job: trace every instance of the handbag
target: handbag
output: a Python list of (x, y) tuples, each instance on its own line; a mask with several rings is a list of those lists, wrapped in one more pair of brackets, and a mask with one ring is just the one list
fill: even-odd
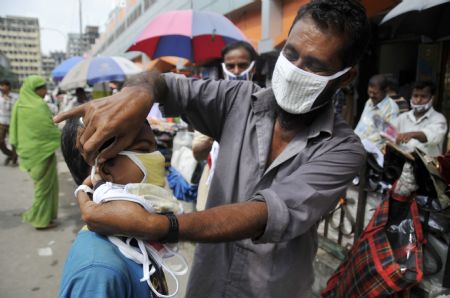
[(389, 199), (383, 200), (376, 210), (370, 222), (360, 237), (353, 245), (346, 259), (337, 269), (327, 282), (327, 286), (321, 293), (322, 297), (409, 297), (409, 290), (423, 279), (423, 255), (422, 246), (424, 241), (419, 214), (414, 194), (408, 197), (398, 195), (391, 192)]

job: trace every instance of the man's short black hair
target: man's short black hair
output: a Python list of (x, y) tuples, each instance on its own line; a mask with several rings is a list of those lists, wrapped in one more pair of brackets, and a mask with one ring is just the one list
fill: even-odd
[(385, 91), (387, 91), (386, 90), (388, 86), (388, 81), (386, 76), (381, 74), (378, 74), (371, 77), (368, 84), (370, 86), (375, 86), (379, 87), (380, 90)]
[(221, 55), (223, 59), (227, 53), (235, 49), (237, 49), (241, 48), (247, 51), (250, 59), (251, 61), (255, 61), (257, 59), (258, 55), (253, 47), (248, 42), (240, 41), (236, 41), (238, 42), (234, 42), (227, 45), (221, 50)]
[(61, 138), (61, 148), (64, 159), (68, 167), (71, 174), (77, 185), (82, 184), (84, 180), (90, 173), (90, 167), (85, 161), (76, 146), (77, 134), (78, 128), (82, 127), (82, 125), (79, 118), (74, 118), (66, 120), (66, 125), (62, 128)]
[(431, 81), (416, 81), (413, 86), (413, 90), (416, 89), (422, 90), (426, 88), (429, 88), (431, 95), (434, 96), (435, 94), (436, 88), (435, 84)]
[(289, 32), (298, 21), (304, 17), (311, 17), (315, 24), (322, 30), (327, 31), (329, 30), (344, 36), (345, 40), (345, 46), (341, 51), (342, 61), (344, 66), (352, 66), (358, 63), (366, 50), (370, 37), (370, 26), (364, 6), (358, 0), (310, 0), (312, 1), (300, 8), (293, 22)]
[(11, 87), (11, 83), (7, 80), (2, 80), (1, 82), (0, 80), (0, 85), (5, 85), (9, 87), (10, 89)]

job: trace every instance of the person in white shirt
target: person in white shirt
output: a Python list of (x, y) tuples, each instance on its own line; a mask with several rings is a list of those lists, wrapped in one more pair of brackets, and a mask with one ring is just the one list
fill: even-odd
[(17, 155), (14, 148), (9, 149), (6, 143), (6, 138), (8, 133), (11, 115), (12, 108), (16, 100), (10, 93), (11, 85), (9, 81), (5, 80), (0, 82), (0, 149), (7, 157), (4, 163), (7, 166), (11, 161), (13, 165), (17, 165)]
[(409, 151), (413, 151), (416, 147), (424, 151), (427, 155), (435, 157), (442, 154), (443, 146), (447, 129), (447, 122), (444, 116), (432, 107), (435, 90), (434, 82), (426, 81), (422, 82), (416, 82), (413, 88), (411, 103), (412, 110), (399, 116), (396, 122), (392, 123), (397, 127), (399, 133), (396, 140), (397, 144), (400, 144)]
[(368, 91), (369, 98), (366, 103), (360, 119), (355, 129), (355, 133), (363, 140), (365, 139), (373, 143), (382, 151), (383, 151), (386, 140), (380, 136), (380, 129), (374, 120), (374, 116), (378, 115), (384, 121), (389, 123), (396, 119), (399, 112), (398, 106), (387, 94), (387, 80), (385, 76), (381, 75), (375, 75), (369, 80)]

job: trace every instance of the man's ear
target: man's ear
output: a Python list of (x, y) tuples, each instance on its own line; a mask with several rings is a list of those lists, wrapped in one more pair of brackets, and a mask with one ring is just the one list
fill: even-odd
[(346, 74), (344, 74), (339, 85), (339, 88), (342, 88), (350, 84), (357, 76), (359, 72), (358, 68), (357, 66), (353, 66)]

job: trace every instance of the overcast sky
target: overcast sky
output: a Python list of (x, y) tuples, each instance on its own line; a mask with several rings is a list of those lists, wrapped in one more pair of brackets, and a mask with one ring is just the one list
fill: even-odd
[[(79, 33), (79, 0), (0, 0), (0, 15), (3, 16), (9, 15), (35, 17), (39, 18), (39, 22), (41, 29), (41, 49), (44, 54), (48, 54), (49, 51), (60, 50), (66, 51), (67, 33), (72, 32)], [(86, 25), (100, 26), (100, 32), (103, 32), (109, 13), (119, 0), (82, 0), (82, 16), (83, 32)]]

